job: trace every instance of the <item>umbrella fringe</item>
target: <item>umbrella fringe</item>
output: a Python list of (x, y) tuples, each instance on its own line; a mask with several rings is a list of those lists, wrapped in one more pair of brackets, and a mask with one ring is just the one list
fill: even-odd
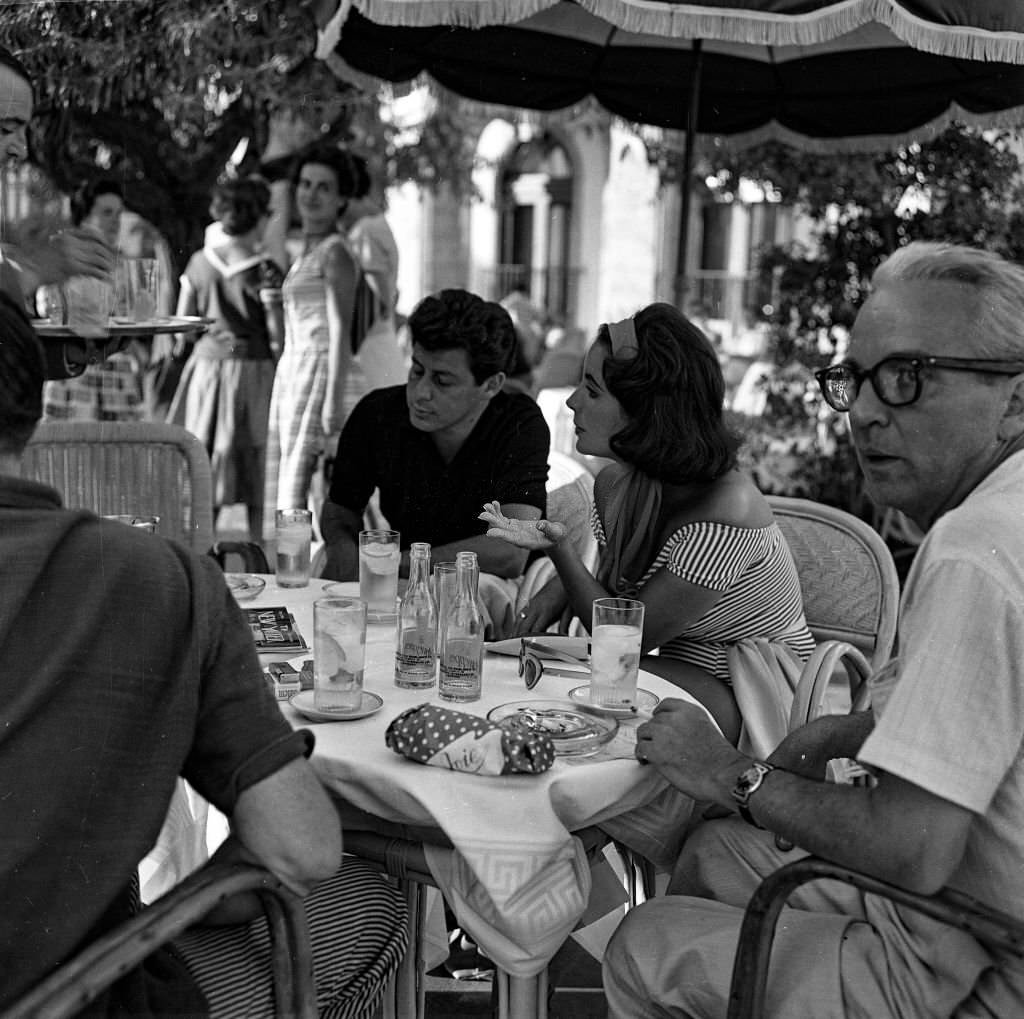
[[(721, 151), (739, 151), (772, 141), (779, 142), (800, 151), (825, 155), (888, 152), (909, 144), (933, 139), (954, 123), (980, 128), (1020, 130), (1024, 122), (1024, 106), (988, 113), (976, 114), (953, 103), (947, 110), (927, 123), (901, 133), (829, 138), (817, 138), (796, 132), (775, 121), (753, 130), (732, 135), (699, 134), (698, 152)], [(563, 109), (548, 111), (531, 110), (468, 99), (448, 89), (425, 73), (401, 87), (400, 92), (422, 87), (437, 98), (448, 97), (468, 116), (504, 119), (514, 123), (523, 120), (542, 126), (565, 126), (581, 120), (595, 117), (619, 124), (639, 135), (652, 129), (652, 125), (633, 121), (606, 111), (593, 96)], [(353, 68), (335, 52), (327, 58), (328, 66), (336, 76), (368, 91), (395, 89), (394, 85)], [(684, 135), (678, 128), (653, 128), (680, 138)]]
[[(700, 38), (773, 46), (808, 46), (822, 43), (849, 33), (872, 21), (887, 26), (899, 39), (918, 49), (958, 59), (1024, 63), (1024, 33), (985, 29), (953, 24), (940, 24), (909, 12), (898, 0), (845, 0), (798, 16), (748, 10), (737, 12), (711, 11), (699, 4), (660, 3), (653, 0), (576, 0), (580, 7), (625, 31), (676, 38)], [(321, 29), (317, 54), (321, 59), (336, 46), (342, 25), (352, 6), (378, 24), (420, 28), (441, 24), (468, 27), (514, 24), (555, 5), (558, 0), (417, 0), (338, 0), (335, 12)]]
[(414, 0), (342, 0), (342, 6), (353, 6), (368, 19), (380, 24), (407, 27), (425, 27), (442, 25), (474, 28), (489, 25), (498, 25), (521, 21), (554, 4), (557, 0)]
[(717, 150), (739, 151), (772, 141), (781, 143), (800, 151), (816, 154), (857, 154), (890, 152), (909, 144), (931, 140), (955, 123), (977, 128), (1019, 130), (1024, 122), (1024, 106), (991, 113), (975, 114), (953, 103), (947, 110), (929, 122), (903, 133), (831, 138), (816, 138), (795, 132), (774, 121), (751, 131), (728, 136), (702, 135), (699, 150), (706, 149), (712, 140)]
[[(1024, 107), (984, 114), (976, 114), (955, 104), (926, 124), (898, 134), (878, 134), (839, 138), (817, 138), (791, 130), (775, 121), (753, 130), (735, 134), (700, 134), (697, 148), (698, 153), (712, 150), (738, 152), (769, 141), (777, 141), (803, 152), (823, 155), (891, 152), (915, 141), (927, 141), (937, 136), (952, 124), (965, 124), (970, 127), (1018, 130), (1024, 125)], [(387, 89), (403, 94), (415, 88), (425, 88), (431, 95), (451, 98), (467, 116), (505, 119), (513, 123), (524, 120), (539, 126), (561, 126), (596, 117), (623, 126), (638, 135), (653, 127), (607, 112), (593, 96), (557, 111), (524, 110), (499, 103), (466, 98), (440, 84), (425, 74), (397, 88), (391, 83), (356, 70), (333, 52), (327, 59), (328, 66), (338, 77), (368, 91)], [(676, 128), (653, 128), (681, 138), (683, 132)]]
[(892, 0), (870, 0), (870, 16), (890, 29), (896, 36), (916, 49), (952, 58), (1020, 64), (1024, 62), (1024, 33), (991, 30), (959, 25), (940, 25), (912, 14)]
[(576, 0), (580, 7), (626, 31), (674, 38), (709, 39), (773, 46), (818, 44), (851, 32), (871, 20), (870, 0), (853, 0), (831, 5), (826, 9), (799, 15), (781, 15), (751, 11), (736, 13), (708, 11), (703, 4), (637, 3), (633, 0)]

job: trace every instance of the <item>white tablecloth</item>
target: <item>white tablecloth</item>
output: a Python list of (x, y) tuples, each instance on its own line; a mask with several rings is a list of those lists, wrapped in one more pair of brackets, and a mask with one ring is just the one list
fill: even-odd
[[(385, 820), (440, 829), (456, 849), (426, 848), (430, 868), (460, 921), (492, 959), (513, 976), (530, 977), (541, 971), (584, 913), (590, 889), (590, 871), (579, 841), (570, 833), (615, 817), (615, 835), (631, 845), (630, 832), (638, 831), (640, 849), (664, 827), (673, 827), (669, 816), (678, 811), (685, 821), (689, 802), (673, 793), (655, 771), (629, 758), (560, 758), (545, 774), (490, 777), (458, 773), (412, 762), (386, 748), (383, 735), (390, 721), (407, 708), (426, 702), (441, 703), (435, 689), (418, 691), (398, 689), (393, 682), (394, 638), (369, 646), (365, 688), (382, 696), (384, 708), (363, 720), (312, 724), (284, 701), (281, 710), (294, 725), (312, 728), (317, 739), (312, 764), (330, 789), (356, 807)], [(487, 654), (481, 701), (454, 707), (483, 716), (498, 704), (529, 698), (560, 697), (585, 680), (545, 675), (530, 694), (517, 676), (516, 658)], [(313, 643), (312, 603), (326, 584), (314, 579), (306, 589), (280, 589), (269, 576), (266, 590), (248, 606), (287, 605), (311, 648)], [(688, 695), (652, 674), (641, 673), (641, 686), (662, 697)], [(635, 723), (624, 723), (611, 751), (628, 755)], [(264, 663), (288, 657), (262, 655)], [(357, 584), (337, 586), (355, 594)], [(649, 806), (625, 819), (624, 812)]]

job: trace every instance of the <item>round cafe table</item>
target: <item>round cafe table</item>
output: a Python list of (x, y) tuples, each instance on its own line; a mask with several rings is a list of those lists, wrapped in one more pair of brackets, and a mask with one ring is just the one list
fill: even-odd
[[(311, 728), (317, 740), (311, 763), (329, 789), (346, 803), (382, 822), (438, 832), (437, 844), (424, 843), (424, 854), (431, 873), (464, 928), (504, 973), (524, 984), (523, 1007), (512, 1006), (511, 1016), (543, 1016), (545, 1007), (535, 981), (583, 915), (591, 888), (590, 867), (582, 846), (572, 833), (597, 825), (615, 824), (615, 838), (642, 853), (687, 810), (689, 801), (674, 792), (656, 772), (633, 758), (636, 722), (621, 721), (617, 736), (593, 757), (558, 757), (552, 769), (540, 775), (478, 776), (427, 766), (403, 758), (384, 745), (388, 723), (406, 709), (426, 702), (441, 703), (436, 689), (406, 690), (393, 685), (395, 637), (393, 627), (368, 628), (364, 689), (381, 696), (383, 708), (365, 718), (319, 724), (308, 720), (286, 701), (281, 710), (294, 726)], [(526, 699), (562, 698), (588, 679), (545, 674), (531, 693), (518, 677), (515, 657), (486, 653), (481, 700), (452, 707), (482, 716), (499, 705)], [(305, 655), (260, 655), (264, 662), (312, 657), (313, 603), (329, 583), (315, 578), (307, 588), (279, 588), (271, 575), (264, 590), (245, 607), (287, 606), (311, 649)], [(641, 672), (640, 687), (660, 697), (691, 697), (655, 675)], [(338, 593), (358, 595), (357, 583), (332, 585)]]

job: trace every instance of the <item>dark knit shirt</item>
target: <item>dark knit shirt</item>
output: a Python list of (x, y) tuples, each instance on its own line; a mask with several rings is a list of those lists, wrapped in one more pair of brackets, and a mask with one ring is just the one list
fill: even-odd
[(452, 461), (446, 465), (429, 433), (418, 430), (410, 422), (403, 385), (373, 391), (357, 404), (346, 423), (339, 440), (329, 499), (361, 517), (375, 488), (380, 490), (380, 509), (393, 529), (400, 531), (403, 549), (416, 540), (437, 546), (484, 534), (488, 525), (477, 519), (484, 503), (495, 499), (502, 504), (526, 504), (545, 512), (547, 467), (550, 438), (546, 423), (536, 403), (526, 395), (499, 393), (490, 402)]

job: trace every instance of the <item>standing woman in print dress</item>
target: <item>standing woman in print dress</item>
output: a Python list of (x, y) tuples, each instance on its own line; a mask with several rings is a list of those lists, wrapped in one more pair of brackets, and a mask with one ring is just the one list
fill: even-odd
[(583, 378), (570, 398), (579, 452), (613, 460), (595, 479), (593, 523), (602, 553), (596, 578), (586, 568), (558, 522), (509, 520), (491, 503), (481, 515), (491, 526), (487, 533), (526, 548), (546, 551), (558, 574), (536, 594), (519, 618), (517, 633), (538, 633), (557, 620), (566, 604), (588, 625), (593, 599), (610, 595), (637, 598), (645, 604), (641, 667), (683, 687), (709, 710), (726, 736), (735, 744), (742, 728), (727, 657), (730, 645), (750, 637), (780, 643), (805, 660), (815, 643), (806, 623), (795, 564), (766, 499), (736, 464), (737, 441), (723, 421), (724, 380), (714, 348), (700, 331), (669, 304), (652, 304), (629, 319), (601, 326), (584, 362)]
[(320, 457), (332, 454), (345, 418), (368, 388), (354, 356), (352, 327), (360, 270), (337, 224), (357, 183), (351, 157), (332, 146), (304, 153), (293, 174), (294, 204), (301, 224), (302, 248), (284, 280), (285, 347), (277, 368), (271, 404), (268, 443), (266, 507), (272, 512), (274, 508), (304, 508), (308, 504), (312, 480)]

